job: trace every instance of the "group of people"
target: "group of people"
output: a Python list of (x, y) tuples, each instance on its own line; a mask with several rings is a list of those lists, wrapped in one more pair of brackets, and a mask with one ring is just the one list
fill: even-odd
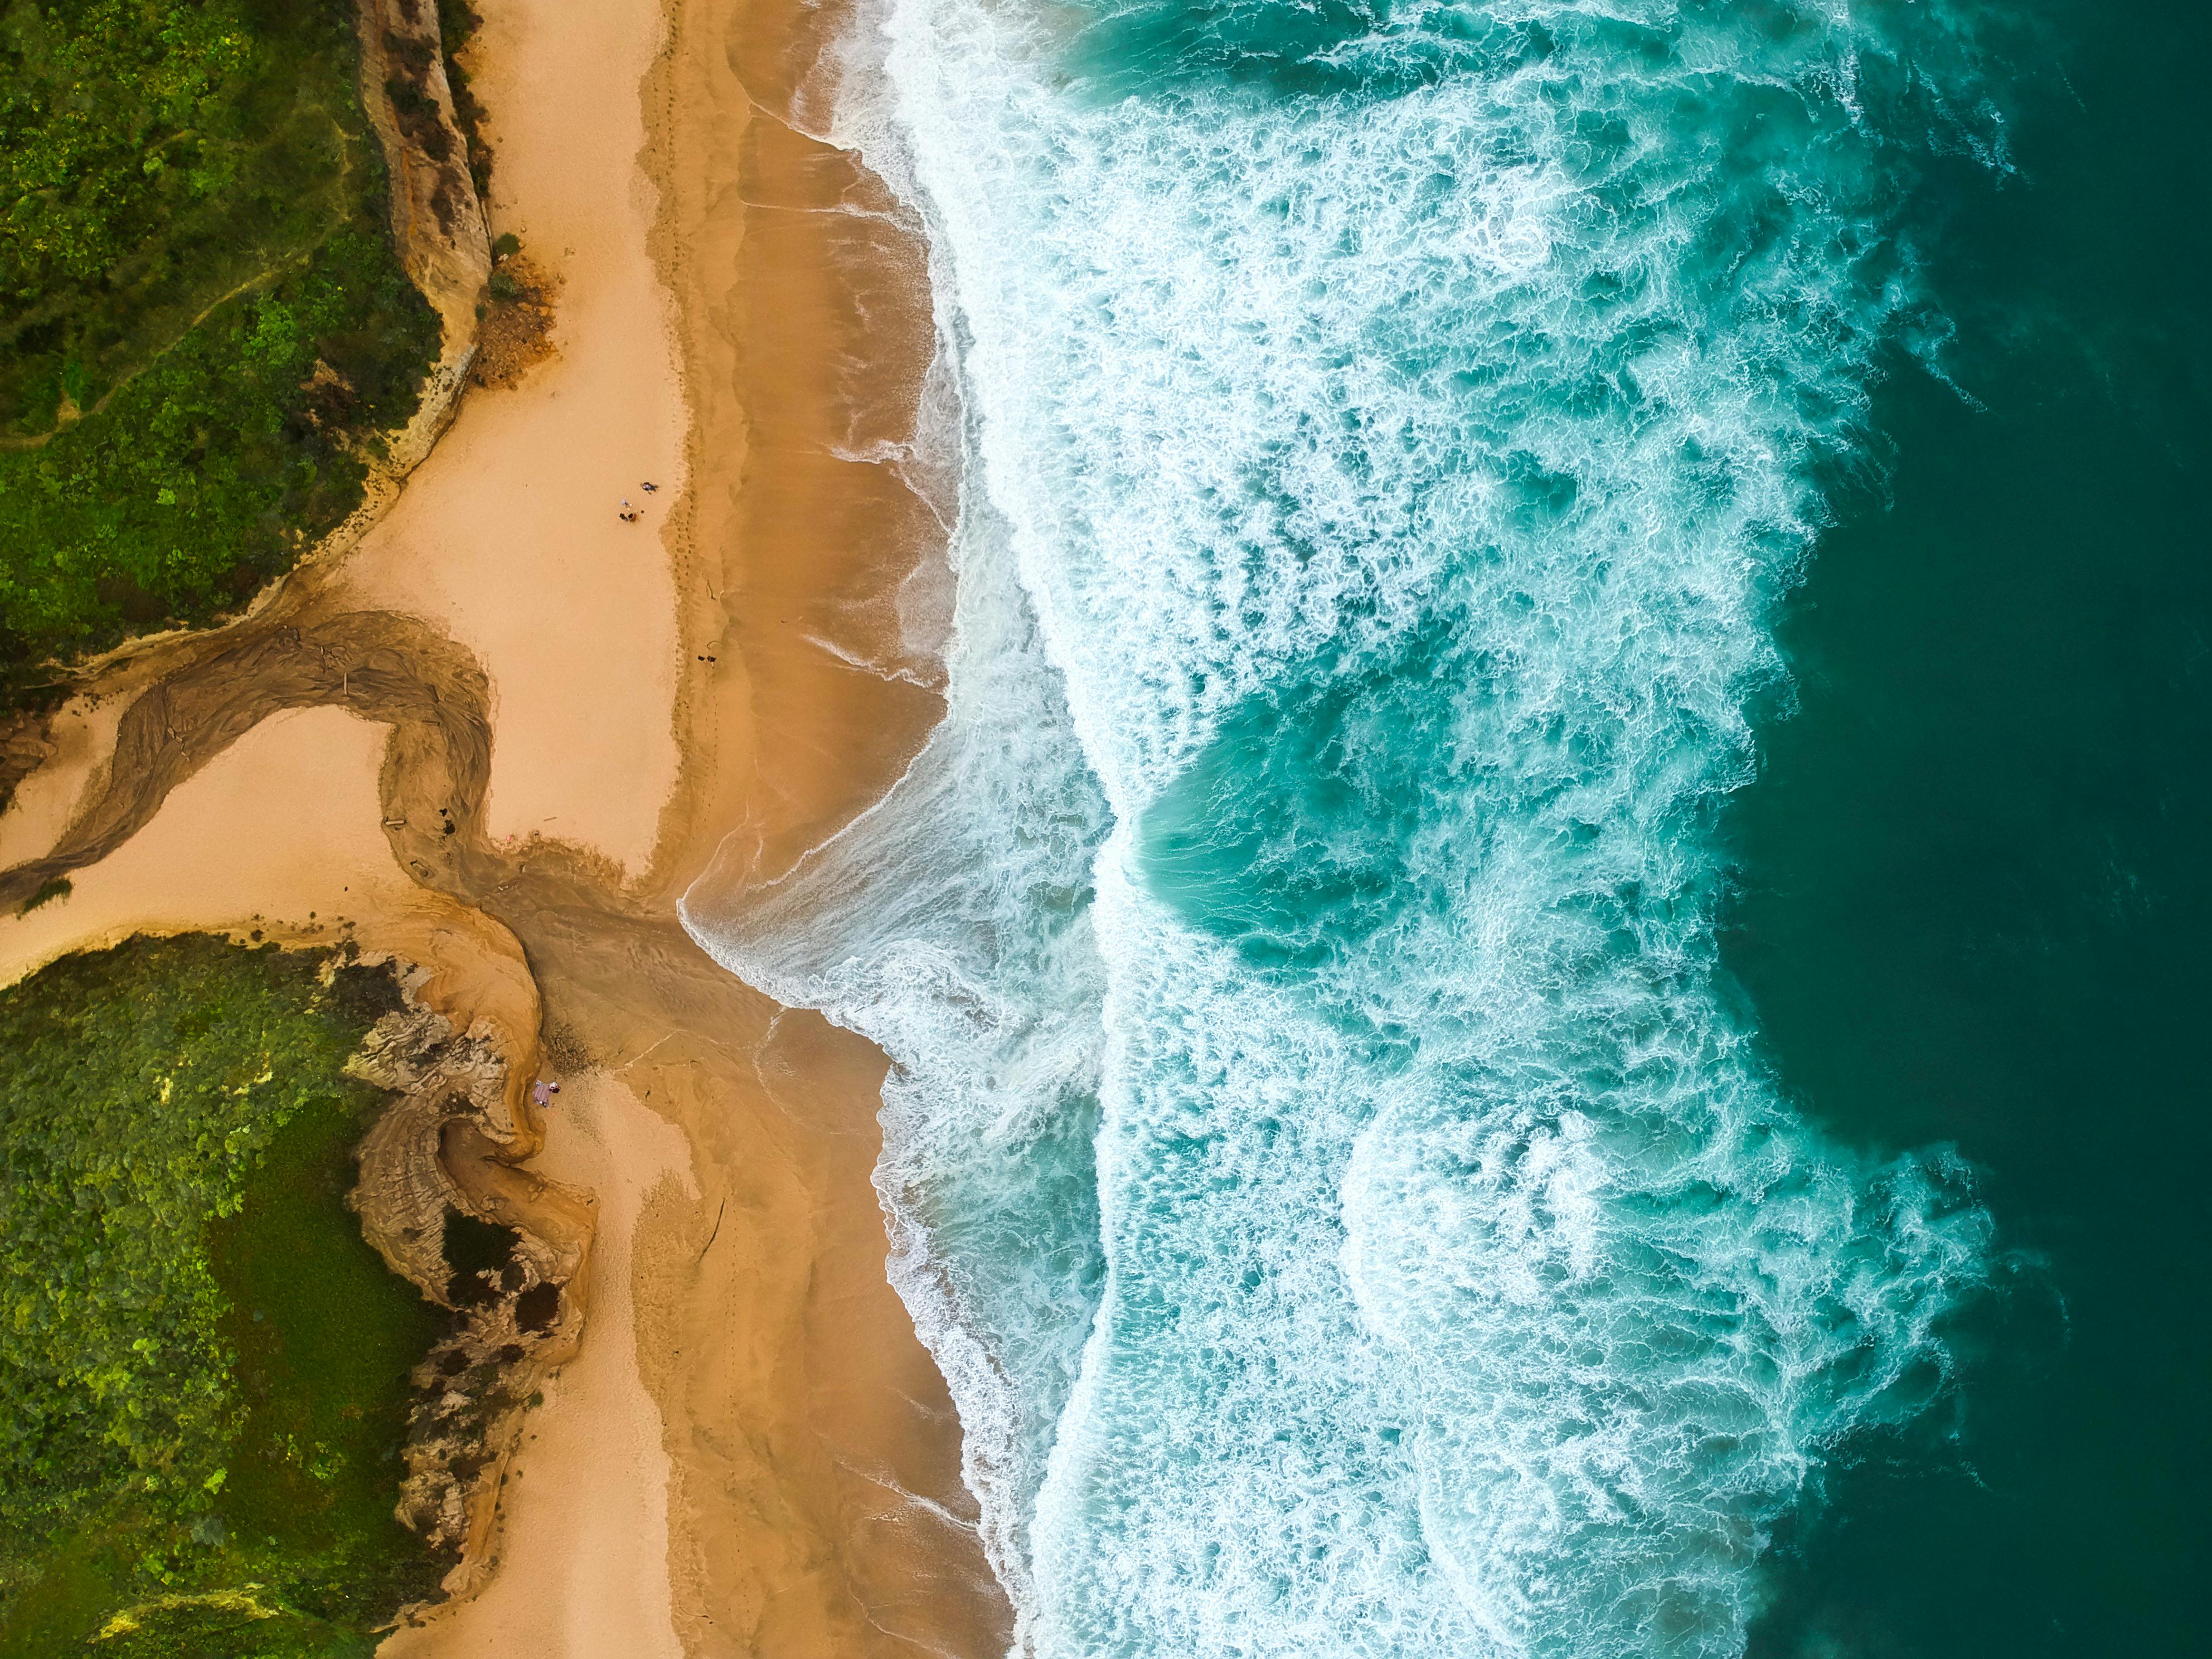
[[(623, 522), (634, 523), (639, 521), (642, 515), (641, 509), (633, 509), (628, 498), (623, 498), (618, 517)], [(657, 493), (658, 487), (656, 483), (647, 481), (641, 483), (641, 489), (647, 494)]]

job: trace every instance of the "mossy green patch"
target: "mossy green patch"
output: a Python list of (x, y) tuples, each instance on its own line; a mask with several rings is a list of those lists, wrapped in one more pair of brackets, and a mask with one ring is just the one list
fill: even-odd
[(375, 1630), (404, 1602), (432, 1595), (443, 1566), (394, 1521), (410, 1370), (441, 1333), (442, 1319), (367, 1245), (344, 1198), (355, 1178), (350, 1151), (382, 1097), (342, 1072), (362, 1033), (397, 1000), (388, 974), (331, 965), (328, 952), (288, 954), (189, 937), (66, 959), (0, 996), (0, 1656), (94, 1652), (127, 1656), (367, 1655)]
[(437, 318), (403, 273), (389, 237), (383, 161), (356, 90), (357, 51), (346, 0), (0, 0), (0, 710), (40, 696), (44, 661), (104, 648), (135, 629), (204, 622), (236, 605), (358, 505), (374, 435), (410, 418), (439, 342)]

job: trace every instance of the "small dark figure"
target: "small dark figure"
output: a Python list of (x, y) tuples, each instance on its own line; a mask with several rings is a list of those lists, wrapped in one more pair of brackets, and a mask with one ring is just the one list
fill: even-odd
[(658, 485), (652, 482), (643, 482), (641, 486), (643, 490), (648, 493), (657, 493)]

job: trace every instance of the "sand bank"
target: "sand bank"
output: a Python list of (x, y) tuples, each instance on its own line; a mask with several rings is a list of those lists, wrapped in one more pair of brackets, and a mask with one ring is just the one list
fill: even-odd
[[(111, 945), (132, 933), (264, 929), (277, 935), (343, 937), (345, 918), (381, 917), (441, 900), (406, 878), (380, 827), (379, 780), (386, 730), (337, 708), (286, 710), (263, 721), (170, 794), (146, 825), (101, 862), (72, 875), (70, 894), (24, 914), (0, 913), (0, 984), (9, 983), (62, 954)], [(302, 791), (296, 781), (311, 775), (317, 787)]]

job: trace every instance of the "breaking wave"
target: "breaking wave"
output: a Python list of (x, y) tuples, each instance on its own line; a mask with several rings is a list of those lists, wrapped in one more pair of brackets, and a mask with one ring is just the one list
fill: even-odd
[(1917, 156), (1962, 147), (2002, 167), (2002, 125), (1978, 100), (1972, 30), (1941, 5), (1887, 9), (1879, 29), (1842, 3), (1019, 4), (893, 0), (873, 67), (849, 76), (838, 121), (928, 217), (962, 474), (948, 717), (896, 791), (778, 884), (708, 878), (686, 901), (691, 929), (734, 972), (869, 1035), (892, 1055), (878, 1182), (893, 1225), (894, 1279), (954, 1389), (993, 1559), (1036, 1655), (1736, 1655), (1759, 1607), (1760, 1550), (1848, 1436), (1920, 1413), (1948, 1385), (1943, 1316), (1987, 1277), (1990, 1224), (1948, 1153), (1874, 1161), (1825, 1140), (1778, 1092), (1716, 982), (1717, 813), (1754, 769), (1748, 702), (1780, 681), (1771, 617), (1825, 521), (1826, 489), (1865, 466), (1863, 420), (1881, 352), (1940, 343), (1902, 216)]

